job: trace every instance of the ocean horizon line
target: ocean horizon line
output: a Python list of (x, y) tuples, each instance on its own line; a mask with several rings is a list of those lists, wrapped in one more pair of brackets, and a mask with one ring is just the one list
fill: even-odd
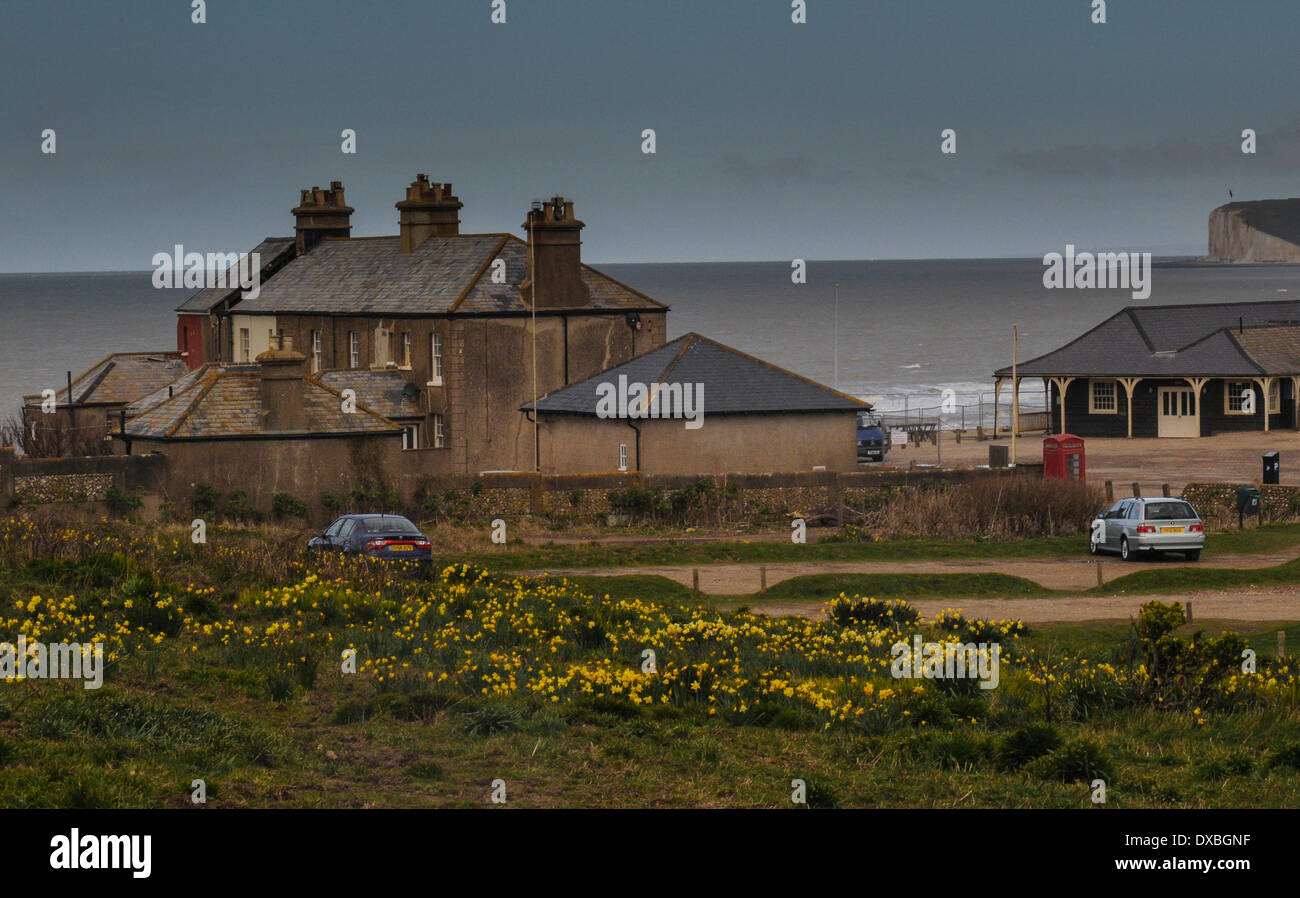
[[(836, 259), (823, 259), (802, 257), (808, 264), (851, 264), (874, 263), (941, 262), (1042, 262), (1042, 257), (1038, 255), (1019, 256), (954, 256)], [(583, 263), (593, 267), (608, 266), (707, 265), (790, 265), (791, 259), (739, 259), (735, 260), (695, 260), (627, 261), (598, 260)], [(128, 268), (120, 269), (47, 270), (43, 271), (0, 271), (0, 276), (22, 276), (27, 277), (50, 276), (152, 274), (153, 268)], [(1157, 254), (1153, 252), (1153, 262), (1172, 261), (1205, 260), (1207, 265), (1226, 265), (1229, 263), (1216, 263), (1203, 255), (1188, 253)], [(1255, 267), (1256, 263), (1231, 263), (1232, 268)], [(1273, 267), (1279, 263), (1257, 263), (1261, 267)], [(1105, 248), (1089, 252), (1103, 252), (1120, 251)]]

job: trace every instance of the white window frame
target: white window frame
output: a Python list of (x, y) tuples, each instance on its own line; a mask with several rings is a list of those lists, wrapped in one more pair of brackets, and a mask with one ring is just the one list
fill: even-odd
[(1240, 406), (1242, 399), (1240, 392), (1235, 398), (1238, 407), (1233, 408), (1234, 397), (1233, 392), (1233, 387), (1240, 387), (1244, 391), (1245, 389), (1254, 390), (1256, 395), (1256, 411), (1258, 411), (1259, 399), (1257, 385), (1252, 381), (1225, 381), (1224, 390), (1224, 415), (1248, 416), (1254, 413), (1242, 411)]
[(374, 338), (370, 369), (382, 369), (387, 367), (392, 360), (392, 331), (380, 324), (373, 330)]
[(246, 364), (250, 362), (250, 348), (251, 336), (249, 328), (239, 328), (240, 349), (239, 347), (240, 356), (239, 361)]
[(412, 336), (410, 332), (401, 332), (401, 356), (400, 367), (406, 370), (410, 370), (412, 366)]
[(323, 364), (323, 356), (322, 335), (320, 330), (311, 330), (312, 373), (318, 373), (322, 370)]
[(430, 385), (442, 386), (443, 370), (443, 356), (442, 335), (434, 330), (431, 334), (430, 346), (431, 350), (431, 374)]
[[(1117, 380), (1108, 378), (1096, 378), (1088, 380), (1088, 392), (1089, 414), (1119, 414), (1118, 406), (1119, 384)], [(1103, 384), (1109, 384), (1111, 388), (1110, 408), (1098, 406), (1096, 388)]]
[(619, 471), (624, 472), (628, 470), (628, 445), (625, 443), (619, 443)]
[(433, 430), (432, 437), (432, 448), (445, 448), (446, 444), (444, 422), (443, 416), (435, 413), (432, 417)]
[(405, 424), (402, 428), (402, 446), (403, 450), (411, 450), (420, 448), (419, 429), (419, 423), (413, 424)]
[(1268, 395), (1268, 414), (1276, 414), (1280, 413), (1281, 401), (1281, 380), (1275, 379), (1269, 384)]
[(360, 362), (360, 348), (359, 331), (349, 331), (349, 369), (355, 369), (359, 368)]

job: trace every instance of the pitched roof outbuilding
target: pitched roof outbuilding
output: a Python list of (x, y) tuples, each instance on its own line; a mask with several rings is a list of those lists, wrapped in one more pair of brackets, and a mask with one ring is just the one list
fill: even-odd
[(354, 389), (358, 403), (388, 419), (398, 419), (424, 417), (424, 412), (420, 400), (422, 393), (418, 388), (408, 389), (408, 383), (400, 370), (329, 369), (316, 375), (316, 379), (325, 386), (337, 392), (347, 389)]
[[(596, 415), (601, 384), (618, 384), (620, 376), (626, 376), (628, 383), (704, 385), (702, 411), (705, 415), (848, 411), (871, 408), (869, 404), (694, 333), (690, 333), (592, 377), (552, 393), (536, 402), (541, 413)], [(530, 402), (522, 410), (533, 408)]]
[[(187, 367), (177, 351), (135, 352), (111, 353), (73, 380), (71, 402), (78, 405), (126, 405), (173, 382), (187, 371)], [(56, 391), (56, 404), (63, 405), (69, 402), (67, 385)], [(27, 404), (39, 404), (42, 396), (35, 394), (23, 397)]]
[[(1016, 365), (1020, 377), (1063, 376), (1132, 376), (1153, 377), (1218, 376), (1258, 376), (1300, 373), (1300, 352), (1290, 351), (1297, 344), (1290, 332), (1300, 323), (1300, 300), (1128, 307), (1058, 349)], [(995, 372), (998, 377), (1011, 375), (1010, 365)]]
[[(213, 370), (184, 390), (129, 421), (125, 427), (127, 437), (166, 440), (193, 440), (230, 438), (285, 437), (296, 433), (283, 431), (268, 432), (264, 429), (259, 372), (246, 370)], [(344, 413), (339, 393), (304, 376), (302, 398), (309, 425), (298, 435), (321, 436), (397, 432), (401, 428), (358, 401), (356, 413)]]

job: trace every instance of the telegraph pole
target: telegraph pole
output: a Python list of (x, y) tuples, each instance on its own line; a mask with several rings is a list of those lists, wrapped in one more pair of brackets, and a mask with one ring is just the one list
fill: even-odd
[(1017, 326), (1013, 324), (1013, 362), (1012, 366), (1013, 374), (1012, 405), (1011, 424), (1012, 428), (1010, 454), (1010, 467), (1016, 467), (1016, 445), (1018, 426), (1018, 387), (1017, 366), (1018, 332)]

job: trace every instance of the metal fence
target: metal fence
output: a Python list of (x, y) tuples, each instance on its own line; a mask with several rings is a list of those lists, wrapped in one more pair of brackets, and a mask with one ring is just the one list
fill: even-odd
[[(875, 412), (883, 425), (890, 428), (904, 428), (914, 425), (935, 425), (944, 430), (972, 430), (977, 427), (992, 428), (996, 418), (999, 427), (1009, 427), (1012, 419), (1012, 401), (1008, 391), (1003, 392), (995, 404), (993, 392), (978, 394), (973, 401), (968, 397), (955, 403), (944, 404), (936, 401), (935, 394), (885, 395), (886, 399), (903, 399), (903, 408), (893, 407)], [(1046, 397), (1042, 392), (1031, 393), (1022, 389), (1019, 399), (1019, 423), (1021, 432), (1050, 429), (1050, 415), (1046, 408)]]

